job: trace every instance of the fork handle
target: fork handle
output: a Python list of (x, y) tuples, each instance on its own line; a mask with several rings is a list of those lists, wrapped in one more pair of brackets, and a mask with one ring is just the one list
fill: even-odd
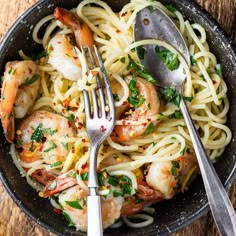
[(195, 127), (192, 120), (187, 108), (182, 98), (181, 100), (180, 107), (182, 112), (187, 126), (190, 134), (197, 158), (198, 162), (201, 172), (208, 199), (209, 204), (212, 212), (213, 217), (218, 228), (222, 235), (223, 236), (231, 236), (236, 235), (236, 215), (233, 207), (223, 186), (212, 164), (207, 155), (203, 145)]
[(88, 227), (88, 236), (102, 236), (103, 234), (102, 224), (101, 207), (101, 200), (99, 195), (94, 195), (96, 196), (88, 196), (87, 199), (87, 209)]

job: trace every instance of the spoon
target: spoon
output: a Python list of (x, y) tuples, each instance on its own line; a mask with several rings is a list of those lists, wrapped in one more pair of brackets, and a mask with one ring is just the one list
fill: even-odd
[[(180, 108), (189, 131), (200, 169), (213, 217), (218, 228), (222, 235), (232, 236), (236, 236), (236, 215), (234, 209), (222, 184), (212, 164), (207, 155), (197, 131), (194, 125), (187, 107), (181, 95)], [(186, 61), (189, 66), (190, 63), (190, 57), (186, 43), (178, 29), (173, 22), (162, 10), (158, 9), (151, 11), (146, 7), (137, 14), (134, 32), (136, 41), (147, 39), (158, 39), (166, 42), (172, 45), (182, 56)], [(145, 45), (145, 57), (139, 60), (155, 79), (156, 77), (159, 86), (164, 87), (173, 87), (182, 95), (182, 87), (186, 77), (181, 62), (178, 69), (171, 71), (167, 68), (157, 56), (153, 45)]]

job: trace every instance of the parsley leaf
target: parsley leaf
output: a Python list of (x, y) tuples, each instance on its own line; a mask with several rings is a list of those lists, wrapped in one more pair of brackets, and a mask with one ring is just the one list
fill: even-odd
[(66, 204), (73, 208), (82, 210), (83, 208), (80, 204), (78, 200), (76, 201), (66, 201)]
[(172, 71), (178, 69), (179, 65), (179, 63), (178, 54), (172, 52), (166, 49), (164, 50), (160, 50), (160, 49), (157, 45), (155, 48), (156, 53), (160, 58), (161, 60), (168, 69)]
[(155, 128), (154, 124), (151, 122), (146, 129), (142, 134), (143, 135), (147, 135), (153, 132)]
[(144, 59), (145, 53), (145, 48), (143, 46), (140, 46), (136, 47), (137, 54), (139, 59)]
[(192, 96), (190, 97), (183, 97), (183, 99), (189, 102), (193, 102), (192, 101), (194, 97)]
[(60, 161), (58, 161), (50, 165), (51, 168), (56, 167), (62, 165), (62, 162)]
[(176, 9), (173, 5), (169, 4), (170, 5), (165, 5), (165, 6), (170, 12), (174, 13), (176, 10)]
[(80, 176), (83, 181), (87, 181), (88, 179), (88, 172), (84, 172), (86, 173), (81, 173)]
[(113, 186), (118, 186), (119, 182), (117, 178), (114, 176), (110, 176), (108, 179), (108, 183)]
[(173, 176), (177, 177), (177, 169), (181, 168), (180, 167), (179, 161), (171, 161), (172, 165), (171, 172)]
[(128, 55), (129, 61), (129, 63), (127, 69), (131, 69), (132, 68), (136, 71), (137, 75), (138, 75), (144, 79), (154, 84), (155, 85), (157, 84), (156, 80), (145, 70), (143, 66), (137, 63), (132, 59), (130, 55)]
[(46, 149), (45, 148), (44, 152), (48, 152), (58, 147), (57, 146), (51, 139), (49, 142), (50, 146)]
[(31, 138), (32, 141), (41, 142), (42, 142), (43, 135), (44, 135), (42, 127), (42, 123), (40, 123), (35, 130), (32, 135)]
[(128, 97), (128, 102), (134, 106), (136, 108), (138, 108), (145, 100), (145, 98), (141, 98), (140, 100), (139, 95), (140, 94), (136, 86), (137, 81), (135, 76), (133, 76), (129, 83), (129, 85), (128, 85), (131, 92), (131, 96)]
[(37, 81), (40, 76), (39, 74), (36, 74), (30, 78), (26, 78), (24, 85), (28, 85), (27, 86), (32, 84)]
[(193, 56), (190, 56), (191, 65), (195, 65), (196, 63), (196, 61)]
[(114, 101), (119, 101), (120, 100), (118, 94), (113, 94), (113, 97)]
[(217, 64), (216, 67), (216, 72), (221, 78), (222, 76), (222, 65), (221, 64)]
[(180, 103), (180, 99), (181, 99), (180, 95), (176, 90), (171, 87), (166, 87), (168, 88), (165, 88), (163, 92), (162, 97), (167, 103), (172, 102), (178, 107), (179, 107)]
[(74, 222), (73, 223), (71, 219), (67, 213), (63, 211), (62, 213), (65, 218), (69, 224), (68, 223), (68, 227), (75, 227), (75, 223)]

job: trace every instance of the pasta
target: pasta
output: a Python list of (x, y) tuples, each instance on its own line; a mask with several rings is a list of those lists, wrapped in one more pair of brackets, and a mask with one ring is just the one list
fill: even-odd
[[(197, 163), (189, 134), (179, 107), (179, 95), (173, 88), (157, 89), (153, 84), (149, 74), (138, 62), (137, 50), (141, 50), (144, 45), (151, 44), (158, 47), (161, 53), (169, 53), (175, 66), (182, 63), (186, 74), (186, 80), (183, 91), (183, 95), (210, 159), (214, 162), (221, 156), (232, 137), (231, 131), (226, 125), (229, 102), (227, 96), (227, 87), (222, 76), (222, 69), (215, 56), (209, 49), (205, 29), (197, 23), (190, 24), (177, 9), (170, 5), (165, 6), (157, 1), (132, 0), (117, 14), (103, 1), (84, 0), (76, 8), (69, 11), (59, 9), (57, 13), (44, 18), (35, 26), (32, 37), (36, 43), (42, 44), (44, 51), (34, 59), (37, 67), (33, 76), (26, 76), (19, 86), (17, 96), (20, 96), (21, 86), (33, 89), (38, 97), (26, 96), (33, 103), (22, 118), (15, 112), (7, 113), (9, 122), (2, 121), (7, 140), (12, 142), (12, 132), (8, 131), (12, 124), (12, 116), (23, 119), (16, 129), (16, 143), (11, 144), (11, 154), (16, 166), (32, 187), (38, 191), (41, 197), (49, 197), (53, 207), (64, 214), (70, 225), (82, 231), (86, 231), (86, 201), (90, 143), (86, 131), (86, 119), (84, 109), (83, 90), (90, 91), (96, 87), (96, 75), (100, 72), (100, 68), (91, 69), (87, 62), (83, 45), (78, 45), (78, 30), (67, 26), (72, 22), (64, 22), (63, 16), (77, 16), (82, 21), (80, 34), (85, 34), (85, 41), (92, 41), (97, 46), (105, 65), (111, 83), (117, 115), (114, 131), (101, 146), (98, 156), (99, 193), (102, 197), (103, 227), (119, 227), (124, 223), (131, 227), (145, 227), (153, 222), (151, 203), (172, 198), (176, 193), (185, 191), (198, 169)], [(158, 7), (173, 19), (187, 43), (191, 57), (191, 66), (189, 66), (175, 48), (166, 42), (156, 39), (150, 39), (134, 42), (133, 30), (136, 14), (145, 7), (153, 8)], [(32, 58), (21, 51), (19, 53), (25, 63), (20, 66), (16, 62), (6, 65), (6, 71), (4, 75), (4, 89), (8, 86), (12, 78), (19, 78), (20, 68), (26, 67), (30, 75), (33, 69)], [(38, 31), (47, 24), (43, 38), (39, 38)], [(142, 220), (142, 224), (133, 222), (132, 218)], [(4, 102), (1, 102), (2, 118), (4, 109)], [(3, 89), (2, 101), (6, 100)], [(18, 100), (17, 107), (22, 104)]]

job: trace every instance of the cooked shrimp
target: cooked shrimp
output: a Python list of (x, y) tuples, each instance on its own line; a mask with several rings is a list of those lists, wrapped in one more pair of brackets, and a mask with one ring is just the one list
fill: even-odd
[(40, 83), (38, 71), (37, 66), (35, 62), (28, 60), (23, 61), (18, 61), (8, 62), (5, 67), (4, 78), (2, 89), (1, 105), (1, 120), (5, 136), (8, 142), (12, 142), (14, 138), (15, 130), (14, 118), (23, 118), (26, 114), (29, 109), (33, 104), (38, 94), (39, 87)]
[(125, 199), (125, 200), (122, 207), (121, 214), (122, 216), (126, 216), (134, 214), (139, 212), (143, 210), (147, 204), (159, 202), (163, 200), (163, 198), (160, 193), (159, 193), (149, 186), (148, 186), (146, 182), (140, 179), (136, 181), (138, 182), (138, 186), (137, 193), (133, 196), (131, 196)]
[[(63, 212), (67, 214), (75, 225), (78, 230), (87, 231), (87, 206), (86, 202), (87, 198), (87, 193), (78, 185), (75, 186), (64, 191), (59, 195), (59, 202), (62, 208)], [(101, 201), (102, 217), (103, 229), (104, 229), (112, 225), (120, 216), (122, 206), (123, 202), (123, 197), (113, 197), (111, 194), (108, 198), (101, 197)]]
[[(82, 78), (82, 68), (81, 63), (73, 44), (68, 36), (60, 34), (56, 34), (48, 43), (49, 57), (48, 63), (50, 64), (66, 78), (70, 80), (75, 81)], [(78, 47), (84, 46), (84, 47), (88, 46), (92, 48), (94, 44), (93, 39), (92, 33), (87, 25), (74, 13), (62, 8), (56, 8), (54, 14), (55, 18), (57, 19), (67, 26), (73, 31), (75, 38), (76, 43)]]
[(50, 52), (48, 62), (50, 64), (66, 78), (73, 81), (77, 81), (77, 80), (82, 78), (82, 67), (75, 50), (74, 51), (74, 47), (71, 43), (68, 36), (60, 34), (56, 34), (49, 42), (49, 48)]
[[(137, 77), (136, 87), (140, 94), (140, 98), (143, 99), (143, 103), (137, 108), (133, 111), (127, 113), (131, 113), (123, 119), (124, 123), (124, 125), (116, 125), (111, 136), (113, 140), (119, 142), (128, 141), (138, 136), (142, 135), (150, 124), (151, 124), (150, 117), (158, 114), (160, 104), (156, 89), (153, 84), (139, 77)], [(129, 125), (129, 121), (137, 121), (140, 120), (144, 120), (145, 122), (141, 125)]]
[(65, 25), (73, 31), (75, 38), (76, 43), (78, 47), (80, 46), (89, 47), (92, 49), (94, 44), (93, 37), (92, 33), (90, 29), (86, 23), (82, 21), (76, 13), (69, 11), (63, 8), (57, 7), (54, 12), (54, 14), (55, 18), (59, 20), (61, 23)]
[(197, 164), (196, 158), (194, 154), (185, 152), (185, 154), (181, 156), (181, 157), (174, 161), (162, 162), (155, 162), (151, 164), (146, 177), (146, 181), (148, 185), (160, 193), (163, 197), (163, 198), (168, 199), (172, 198), (176, 192), (175, 188), (177, 188), (179, 183), (180, 185), (183, 179), (187, 174), (189, 170)]
[(21, 160), (25, 162), (32, 162), (41, 159), (43, 159), (46, 164), (53, 164), (57, 162), (64, 162), (66, 157), (69, 152), (65, 145), (61, 140), (64, 137), (72, 137), (76, 134), (70, 123), (66, 118), (56, 114), (46, 111), (42, 110), (38, 110), (31, 115), (22, 122), (19, 126), (17, 132), (17, 145), (21, 151), (19, 154)]

